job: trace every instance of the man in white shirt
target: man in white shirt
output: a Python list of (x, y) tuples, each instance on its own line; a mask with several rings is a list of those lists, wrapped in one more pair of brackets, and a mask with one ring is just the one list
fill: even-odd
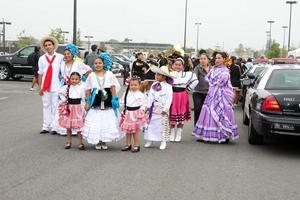
[(40, 88), (40, 96), (42, 96), (43, 110), (43, 125), (42, 129), (41, 134), (49, 133), (51, 130), (51, 124), (54, 118), (57, 106), (58, 100), (58, 91), (60, 88), (60, 83), (59, 79), (60, 67), (63, 60), (63, 55), (59, 54), (55, 52), (58, 47), (58, 41), (54, 37), (48, 36), (41, 40), (40, 44), (42, 50), (46, 53), (40, 57), (38, 63), (39, 69), (38, 73), (39, 75), (38, 79)]

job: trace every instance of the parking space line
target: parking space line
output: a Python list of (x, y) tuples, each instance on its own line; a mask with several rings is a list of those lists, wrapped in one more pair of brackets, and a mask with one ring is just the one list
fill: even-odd
[(8, 97), (0, 97), (0, 100), (4, 100), (9, 98)]

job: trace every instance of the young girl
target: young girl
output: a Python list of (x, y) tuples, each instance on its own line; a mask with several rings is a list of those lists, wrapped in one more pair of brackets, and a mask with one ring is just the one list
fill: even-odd
[[(189, 96), (188, 91), (193, 90), (198, 83), (197, 77), (192, 71), (184, 72), (184, 60), (181, 58), (176, 58), (171, 66), (172, 70), (171, 74), (175, 77), (173, 85), (173, 100), (170, 111), (170, 123), (171, 127), (170, 142), (180, 142), (181, 140), (182, 131), (184, 124), (184, 122), (191, 119), (190, 110), (189, 100)], [(177, 124), (177, 129), (175, 132), (175, 127)]]
[[(120, 125), (121, 130), (125, 132), (126, 134), (126, 144), (122, 149), (122, 151), (127, 151), (131, 150), (133, 152), (138, 152), (140, 151), (139, 140), (139, 131), (141, 127), (142, 124), (146, 123), (147, 120), (145, 116), (144, 108), (146, 101), (146, 97), (143, 93), (139, 91), (141, 82), (140, 78), (136, 76), (133, 76), (129, 81), (128, 79), (129, 85), (124, 95), (121, 100), (121, 104), (125, 105), (124, 106), (124, 111)], [(132, 147), (131, 143), (132, 137), (134, 142)]]
[(104, 150), (108, 149), (106, 142), (116, 141), (122, 138), (122, 135), (118, 128), (118, 111), (119, 103), (118, 98), (116, 95), (120, 87), (118, 81), (110, 70), (112, 62), (108, 54), (100, 54), (99, 58), (96, 58), (94, 62), (95, 72), (90, 74), (87, 81), (87, 96), (86, 101), (90, 102), (85, 106), (88, 111), (85, 122), (83, 130), (83, 136), (87, 141), (89, 143), (94, 145), (97, 150), (103, 149)]
[(82, 140), (81, 129), (84, 124), (84, 118), (85, 112), (82, 103), (85, 97), (85, 89), (81, 82), (81, 75), (77, 72), (72, 72), (70, 78), (70, 84), (65, 86), (60, 89), (59, 93), (60, 97), (63, 101), (59, 104), (59, 125), (62, 127), (67, 129), (67, 142), (64, 149), (71, 149), (72, 140), (71, 142), (72, 131), (76, 131), (78, 139), (79, 146), (78, 147), (79, 150), (84, 150), (84, 146)]
[(232, 86), (230, 80), (230, 74), (228, 69), (225, 64), (228, 57), (227, 53), (221, 52), (217, 52), (215, 58), (215, 65), (205, 78), (209, 84), (209, 88), (208, 93), (203, 106), (197, 123), (194, 128), (193, 133), (198, 140), (202, 140), (206, 141), (222, 143), (227, 142), (231, 139), (237, 139), (239, 136), (236, 121), (235, 122), (232, 106), (234, 95)]
[(166, 148), (166, 143), (169, 139), (169, 122), (168, 115), (169, 111), (172, 101), (172, 87), (168, 82), (167, 84), (167, 79), (171, 79), (173, 77), (169, 73), (168, 66), (163, 66), (160, 68), (155, 66), (150, 68), (155, 74), (156, 82), (153, 83), (148, 95), (147, 110), (149, 110), (149, 124), (144, 136), (145, 140), (149, 140), (145, 145), (146, 148), (151, 147), (153, 141), (161, 141), (160, 149), (163, 150)]

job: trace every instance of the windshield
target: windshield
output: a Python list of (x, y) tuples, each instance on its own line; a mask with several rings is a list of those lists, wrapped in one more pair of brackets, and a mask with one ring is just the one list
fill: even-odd
[(253, 71), (255, 72), (253, 72), (255, 76), (258, 76), (262, 71), (266, 69), (266, 67), (258, 67)]
[(276, 90), (300, 90), (300, 69), (275, 69), (277, 70), (273, 70), (272, 74), (271, 74), (267, 83), (265, 89)]

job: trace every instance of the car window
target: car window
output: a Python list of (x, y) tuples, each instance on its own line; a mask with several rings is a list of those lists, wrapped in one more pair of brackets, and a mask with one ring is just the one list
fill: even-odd
[(266, 67), (258, 67), (253, 71), (255, 72), (253, 72), (255, 76), (258, 76), (262, 71), (266, 69)]
[(29, 46), (31, 47), (27, 47), (20, 51), (19, 54), (20, 57), (27, 57), (34, 52), (35, 47), (33, 46)]
[(266, 85), (265, 89), (274, 90), (300, 90), (300, 69), (276, 69), (275, 71), (274, 69), (270, 76)]
[(267, 70), (262, 71), (260, 74), (259, 74), (255, 80), (255, 82), (253, 88), (255, 88), (255, 90), (258, 86), (263, 77)]

